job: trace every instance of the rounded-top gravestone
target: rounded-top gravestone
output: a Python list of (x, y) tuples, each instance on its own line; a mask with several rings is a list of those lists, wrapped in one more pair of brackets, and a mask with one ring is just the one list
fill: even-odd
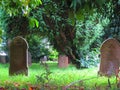
[(28, 74), (28, 44), (25, 39), (19, 36), (17, 36), (17, 38), (16, 36), (10, 44), (10, 64), (9, 71), (9, 75), (13, 75), (22, 74), (27, 76)]
[(101, 53), (100, 58), (101, 59), (99, 72), (97, 72), (101, 75), (108, 76), (109, 77), (113, 75), (115, 75), (117, 69), (118, 70), (119, 69), (120, 61), (120, 44), (116, 39), (112, 38), (110, 39), (108, 39), (104, 41), (101, 47), (100, 52)]

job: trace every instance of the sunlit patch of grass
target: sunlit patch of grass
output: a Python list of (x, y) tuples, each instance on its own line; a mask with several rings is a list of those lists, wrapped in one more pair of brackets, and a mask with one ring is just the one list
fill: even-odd
[[(71, 65), (70, 64), (68, 68), (59, 68), (56, 62), (48, 62), (48, 65), (51, 72), (52, 72), (49, 77), (50, 79), (49, 83), (50, 85), (63, 86), (70, 84), (70, 83), (75, 81), (80, 80), (84, 83), (81, 84), (86, 87), (104, 86), (107, 86), (108, 84), (108, 78), (104, 77), (101, 77), (97, 75), (98, 69), (97, 67), (86, 69), (81, 69), (79, 70), (74, 67), (76, 66)], [(4, 85), (7, 83), (20, 83), (21, 87), (22, 86), (29, 84), (38, 84), (37, 80), (36, 75), (41, 75), (44, 71), (45, 73), (45, 68), (41, 65), (38, 63), (33, 63), (32, 66), (29, 67), (29, 75), (27, 76), (20, 75), (14, 76), (9, 76), (9, 64), (0, 64), (0, 85), (6, 86)], [(110, 78), (111, 84), (115, 84), (116, 83), (115, 78), (115, 77)]]

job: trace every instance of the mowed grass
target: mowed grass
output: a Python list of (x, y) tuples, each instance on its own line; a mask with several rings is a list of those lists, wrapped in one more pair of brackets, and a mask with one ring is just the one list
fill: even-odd
[[(52, 72), (49, 77), (50, 79), (50, 80), (49, 84), (55, 86), (53, 85), (58, 86), (65, 86), (71, 83), (72, 82), (79, 80), (83, 81), (82, 85), (86, 86), (86, 87), (103, 86), (107, 86), (108, 84), (108, 78), (104, 77), (101, 77), (97, 75), (98, 69), (98, 67), (94, 67), (87, 69), (79, 69), (81, 70), (76, 69), (74, 65), (70, 65), (66, 68), (59, 68), (56, 62), (48, 62), (49, 70)], [(26, 84), (32, 84), (34, 85), (38, 83), (37, 80), (36, 75), (40, 75), (45, 72), (45, 68), (41, 65), (38, 63), (33, 63), (32, 66), (29, 67), (29, 75), (27, 76), (20, 75), (14, 76), (9, 76), (9, 64), (0, 64), (0, 86), (4, 86), (9, 83), (19, 83), (19, 84), (24, 86)], [(116, 81), (115, 77), (110, 78), (111, 84), (115, 84), (116, 82)]]

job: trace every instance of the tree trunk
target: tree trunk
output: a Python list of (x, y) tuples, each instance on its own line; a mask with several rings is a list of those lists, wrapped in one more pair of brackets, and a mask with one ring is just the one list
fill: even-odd
[[(81, 65), (79, 61), (80, 59), (80, 57), (78, 53), (77, 54), (77, 49), (75, 45), (74, 46), (73, 41), (75, 37), (75, 33), (74, 26), (68, 25), (67, 23), (63, 23), (65, 24), (65, 27), (61, 29), (61, 27), (57, 28), (59, 29), (59, 33), (57, 30), (56, 32), (56, 29), (54, 25), (54, 21), (50, 18), (44, 15), (43, 18), (44, 16), (44, 20), (47, 25), (49, 25), (50, 29), (50, 30), (54, 30), (50, 32), (53, 32), (53, 37), (55, 37), (51, 39), (51, 43), (54, 45), (54, 49), (55, 47), (58, 51), (59, 52), (62, 54), (63, 54), (67, 55), (72, 63), (76, 65), (77, 68), (80, 68), (80, 64)], [(52, 36), (48, 37), (51, 38), (51, 37)], [(62, 26), (62, 23), (61, 24)], [(57, 34), (58, 33), (60, 34)]]

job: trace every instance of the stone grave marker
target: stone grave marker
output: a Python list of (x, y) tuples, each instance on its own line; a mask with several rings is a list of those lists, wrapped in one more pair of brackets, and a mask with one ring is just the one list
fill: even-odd
[(0, 56), (0, 63), (5, 64), (6, 62), (6, 57), (4, 56)]
[(48, 58), (46, 55), (44, 55), (40, 57), (40, 62), (41, 64), (45, 64), (47, 62)]
[(1, 52), (0, 55), (0, 63), (4, 64), (8, 61), (6, 60), (7, 54), (5, 52)]
[(59, 55), (58, 60), (58, 67), (63, 68), (68, 67), (68, 56), (64, 55)]
[(100, 52), (101, 53), (100, 56), (101, 61), (100, 62), (100, 66), (98, 74), (109, 77), (113, 75), (115, 75), (117, 69), (118, 70), (119, 69), (120, 61), (120, 44), (116, 39), (112, 38), (110, 39), (108, 39), (104, 41), (101, 47)]
[(28, 44), (25, 39), (19, 36), (17, 36), (17, 38), (16, 36), (10, 44), (10, 64), (9, 71), (9, 75), (13, 75), (22, 74), (27, 76), (28, 74)]

